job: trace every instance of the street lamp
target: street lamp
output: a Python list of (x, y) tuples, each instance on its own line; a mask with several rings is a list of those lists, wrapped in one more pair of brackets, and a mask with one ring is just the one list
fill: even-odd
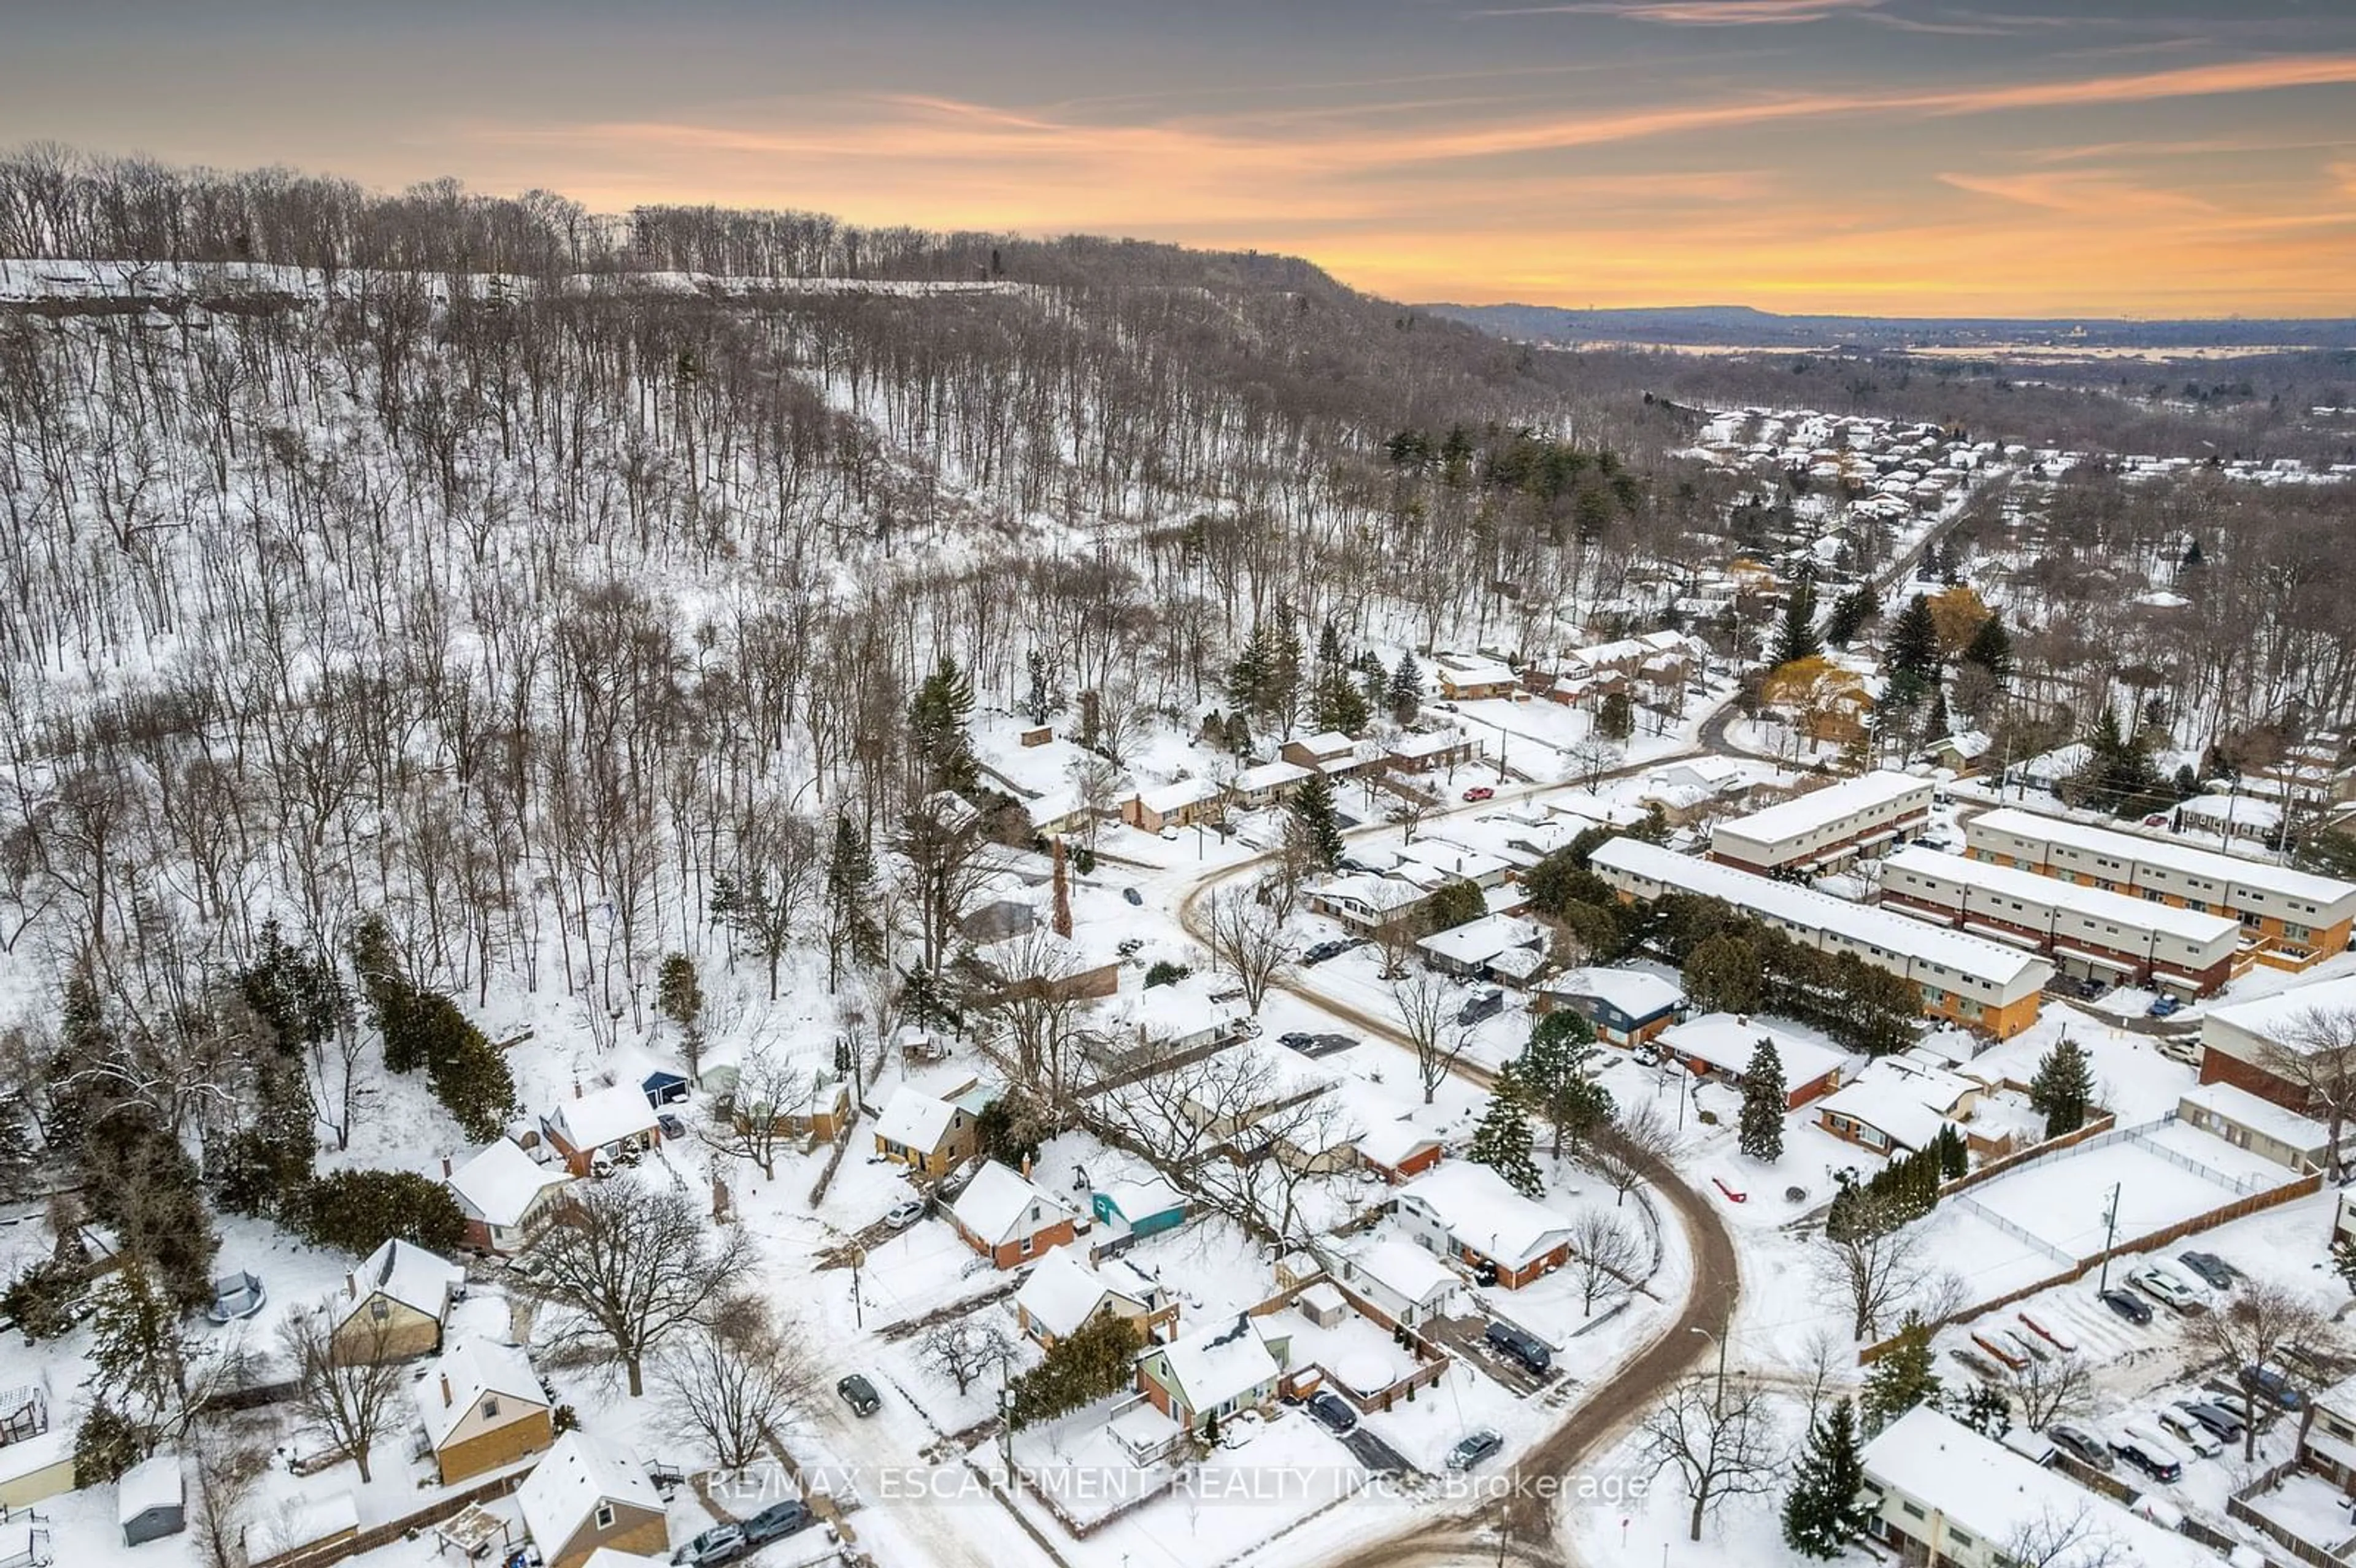
[[(1713, 1411), (1714, 1416), (1722, 1416), (1726, 1371), (1726, 1341), (1723, 1337), (1699, 1326), (1694, 1326), (1689, 1328), (1690, 1333), (1711, 1339), (1718, 1350), (1716, 1386)], [(1730, 1326), (1722, 1324), (1721, 1330)]]

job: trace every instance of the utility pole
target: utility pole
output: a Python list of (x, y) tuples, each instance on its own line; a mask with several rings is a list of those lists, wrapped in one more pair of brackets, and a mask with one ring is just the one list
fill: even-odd
[(2098, 1275), (2098, 1295), (2107, 1287), (2107, 1270), (2111, 1248), (2115, 1240), (2118, 1204), (2122, 1184), (2114, 1183), (2105, 1217), (2104, 1257)]

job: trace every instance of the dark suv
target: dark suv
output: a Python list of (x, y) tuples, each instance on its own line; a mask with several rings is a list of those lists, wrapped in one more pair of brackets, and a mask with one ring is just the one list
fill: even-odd
[(1484, 1337), (1490, 1345), (1522, 1365), (1534, 1375), (1544, 1376), (1551, 1370), (1551, 1352), (1548, 1347), (1528, 1333), (1505, 1322), (1492, 1321), (1487, 1327)]
[(757, 1546), (795, 1534), (807, 1528), (813, 1522), (813, 1517), (806, 1504), (800, 1500), (787, 1499), (771, 1505), (744, 1521), (744, 1531), (749, 1543)]
[(1505, 1009), (1505, 997), (1502, 988), (1490, 987), (1474, 995), (1462, 1006), (1457, 1016), (1458, 1024), (1470, 1027), (1500, 1013)]

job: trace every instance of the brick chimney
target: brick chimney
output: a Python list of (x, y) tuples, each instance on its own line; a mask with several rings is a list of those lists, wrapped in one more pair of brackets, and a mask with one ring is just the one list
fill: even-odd
[(452, 1157), (446, 1155), (442, 1157), (441, 1163), (443, 1175), (445, 1179), (451, 1178), (454, 1174), (454, 1166)]

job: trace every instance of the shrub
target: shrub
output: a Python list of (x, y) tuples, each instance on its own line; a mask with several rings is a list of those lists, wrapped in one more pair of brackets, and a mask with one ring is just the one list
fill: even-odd
[(310, 1180), (286, 1202), (286, 1221), (308, 1242), (366, 1256), (389, 1238), (398, 1238), (434, 1252), (448, 1253), (464, 1244), (466, 1219), (449, 1188), (420, 1173), (364, 1169), (339, 1172)]

